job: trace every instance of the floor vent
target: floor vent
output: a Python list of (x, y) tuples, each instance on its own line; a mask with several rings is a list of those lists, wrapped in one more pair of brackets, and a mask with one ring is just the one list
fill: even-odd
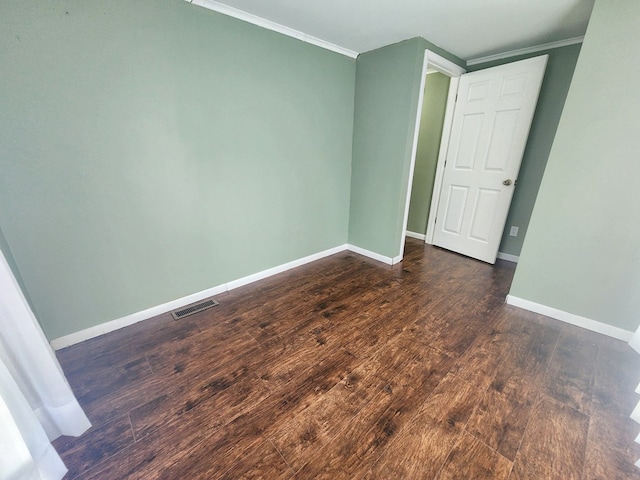
[(185, 317), (205, 310), (216, 306), (220, 304), (212, 299), (207, 299), (207, 300), (197, 303), (192, 304), (178, 310), (171, 311), (173, 318), (177, 320)]

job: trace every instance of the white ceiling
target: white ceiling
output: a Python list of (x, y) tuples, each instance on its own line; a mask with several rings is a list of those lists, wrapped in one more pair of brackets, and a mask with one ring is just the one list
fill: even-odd
[(349, 50), (361, 53), (417, 36), (422, 37), (465, 60), (566, 40), (584, 35), (594, 0), (394, 0), (325, 0), (312, 2), (308, 0), (223, 0), (223, 4), (299, 31)]

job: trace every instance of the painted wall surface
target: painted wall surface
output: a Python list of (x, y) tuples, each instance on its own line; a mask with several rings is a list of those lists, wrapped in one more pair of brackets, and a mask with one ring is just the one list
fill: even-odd
[(357, 60), (350, 214), (349, 231), (349, 243), (391, 258), (398, 256), (402, 247), (404, 213), (409, 182), (412, 149), (423, 63), (425, 49), (429, 48), (459, 64), (460, 60), (438, 49), (421, 38), (416, 38), (360, 55)]
[(25, 285), (20, 272), (14, 258), (7, 241), (3, 231), (0, 226), (0, 250), (8, 264), (25, 297), (30, 304), (33, 311), (35, 310), (31, 301), (29, 297), (28, 292)]
[(640, 76), (640, 30), (637, 25), (640, 18), (640, 3), (635, 0), (596, 0), (595, 5), (536, 203), (511, 290), (512, 295), (627, 330), (634, 331), (640, 320), (640, 216), (637, 209), (640, 204), (640, 170), (638, 160), (640, 148), (640, 95), (637, 91), (637, 80)]
[(355, 78), (355, 60), (177, 0), (115, 0), (110, 2), (5, 0), (0, 7), (0, 225), (48, 338), (56, 338), (342, 244), (347, 242)]
[(450, 78), (439, 72), (427, 74), (425, 85), (423, 105), (413, 178), (407, 230), (424, 235), (426, 231), (438, 157), (450, 82)]
[[(579, 44), (534, 53), (468, 67), (468, 71), (474, 71), (545, 54), (549, 55), (547, 66), (528, 140), (524, 154), (518, 179), (518, 183), (514, 193), (499, 251), (513, 255), (520, 255), (537, 195), (565, 102), (580, 50)], [(518, 237), (508, 236), (511, 225), (519, 227)]]
[(1, 227), (0, 228), (0, 250), (4, 256), (12, 271), (17, 279), (20, 274), (16, 264), (12, 253), (7, 242)]

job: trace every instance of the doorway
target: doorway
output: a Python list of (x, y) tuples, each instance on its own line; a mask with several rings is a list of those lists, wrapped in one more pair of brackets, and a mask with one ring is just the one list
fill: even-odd
[(412, 183), (407, 228), (407, 236), (421, 240), (425, 240), (437, 164), (451, 79), (452, 78), (434, 69), (428, 69), (424, 89), (424, 95)]
[[(466, 73), (465, 69), (430, 50), (425, 50), (415, 129), (413, 138), (412, 157), (409, 175), (409, 182), (405, 207), (399, 259), (403, 259), (405, 240), (407, 233), (410, 206), (413, 190), (413, 182), (420, 135), (420, 130), (425, 100), (425, 91), (428, 75), (439, 73), (449, 79), (443, 116), (439, 130), (435, 135), (440, 137), (437, 157), (433, 174), (434, 181), (431, 185), (432, 197), (439, 195), (444, 169), (444, 161), (446, 154), (453, 121), (453, 115), (455, 107), (455, 101), (459, 83), (459, 77)], [(425, 238), (420, 238), (428, 243), (433, 243), (433, 227), (428, 221), (435, 214), (434, 209), (438, 207), (435, 203), (430, 201), (428, 217), (426, 217), (427, 225)], [(428, 166), (425, 170), (430, 173), (432, 166)], [(418, 192), (419, 196), (424, 197), (424, 192)]]
[[(447, 79), (434, 73), (425, 73), (419, 106), (413, 163), (411, 171), (405, 229), (408, 235), (489, 263), (495, 262), (514, 187), (545, 70), (548, 54), (462, 75), (451, 77), (444, 119), (442, 111)], [(437, 144), (440, 127), (442, 127), (439, 154), (435, 165), (434, 143)], [(427, 53), (425, 64), (430, 67)]]

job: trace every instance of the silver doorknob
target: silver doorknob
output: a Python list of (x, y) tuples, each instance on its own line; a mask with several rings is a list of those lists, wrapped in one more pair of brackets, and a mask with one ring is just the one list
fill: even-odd
[(507, 179), (502, 182), (504, 186), (510, 186), (512, 184), (512, 180), (511, 179)]

